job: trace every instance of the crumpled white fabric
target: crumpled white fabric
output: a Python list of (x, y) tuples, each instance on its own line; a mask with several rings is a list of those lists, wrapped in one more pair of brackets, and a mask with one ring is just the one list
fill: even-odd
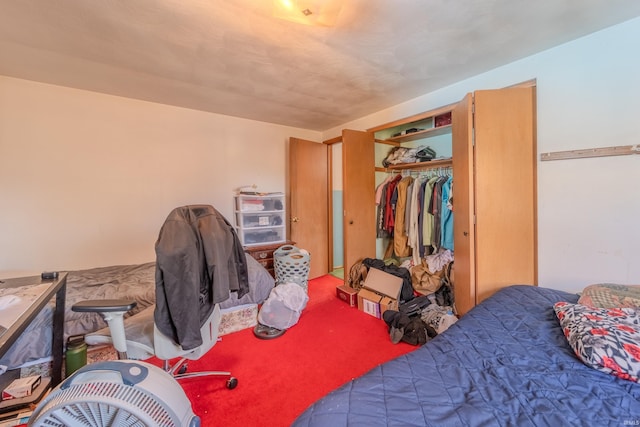
[(262, 306), (258, 314), (258, 322), (263, 325), (282, 330), (289, 328), (297, 323), (301, 313), (306, 306), (309, 298), (304, 289), (299, 285), (295, 283), (283, 283), (274, 287), (271, 291), (269, 297)]
[(453, 313), (452, 308), (448, 306), (442, 307), (436, 304), (432, 304), (422, 309), (420, 315), (422, 320), (430, 326), (434, 328), (439, 335), (453, 324), (457, 322), (458, 318)]
[(441, 271), (446, 265), (454, 260), (453, 252), (447, 249), (440, 248), (440, 250), (435, 254), (429, 255), (424, 258), (426, 262), (430, 271), (434, 273)]

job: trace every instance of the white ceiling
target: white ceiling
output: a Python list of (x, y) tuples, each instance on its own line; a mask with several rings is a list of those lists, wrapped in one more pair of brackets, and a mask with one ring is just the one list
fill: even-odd
[(308, 129), (324, 130), (618, 23), (640, 16), (640, 0), (345, 0), (335, 27), (311, 27), (272, 18), (270, 0), (0, 0), (0, 74), (4, 75)]

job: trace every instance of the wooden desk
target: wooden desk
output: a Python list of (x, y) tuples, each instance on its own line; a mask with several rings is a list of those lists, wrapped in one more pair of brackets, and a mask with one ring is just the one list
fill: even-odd
[(0, 281), (0, 289), (13, 288), (32, 285), (50, 284), (44, 291), (40, 294), (35, 299), (16, 321), (12, 323), (0, 337), (0, 356), (4, 355), (17, 340), (31, 322), (48, 303), (54, 295), (56, 304), (53, 315), (52, 356), (52, 363), (51, 384), (53, 388), (62, 381), (62, 371), (64, 340), (63, 335), (67, 272), (59, 273), (58, 279), (52, 280), (44, 280), (37, 276), (7, 279)]

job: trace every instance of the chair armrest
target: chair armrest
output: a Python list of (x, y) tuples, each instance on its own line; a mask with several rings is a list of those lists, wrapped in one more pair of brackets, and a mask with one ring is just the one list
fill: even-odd
[(130, 310), (137, 306), (137, 302), (132, 300), (126, 300), (107, 299), (103, 300), (89, 300), (81, 301), (73, 305), (71, 309), (75, 312), (125, 312)]
[(106, 299), (104, 300), (87, 300), (78, 302), (71, 307), (72, 311), (77, 312), (98, 312), (106, 322), (109, 328), (113, 345), (118, 353), (119, 358), (127, 358), (127, 348), (125, 330), (123, 319), (126, 312), (137, 306), (137, 302), (132, 300), (126, 300)]

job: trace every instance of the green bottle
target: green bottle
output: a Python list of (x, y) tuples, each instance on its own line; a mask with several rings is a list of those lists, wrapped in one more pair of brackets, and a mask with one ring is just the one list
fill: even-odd
[(67, 343), (65, 357), (65, 375), (68, 377), (87, 363), (87, 345), (84, 341), (84, 335), (75, 335), (68, 338)]

